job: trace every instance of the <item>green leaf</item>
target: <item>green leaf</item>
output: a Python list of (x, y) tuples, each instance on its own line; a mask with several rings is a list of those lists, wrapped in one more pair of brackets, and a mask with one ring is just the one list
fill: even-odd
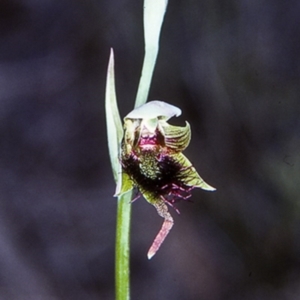
[(135, 107), (138, 107), (144, 104), (147, 100), (154, 69), (159, 49), (159, 39), (161, 28), (166, 10), (168, 2), (167, 0), (144, 0), (144, 29), (145, 49), (145, 53), (141, 75), (135, 103)]
[(107, 124), (107, 131), (109, 154), (110, 158), (115, 182), (118, 182), (120, 171), (121, 173), (121, 166), (119, 160), (120, 145), (123, 135), (123, 130), (118, 108), (117, 103), (115, 87), (114, 64), (114, 56), (113, 49), (111, 49), (108, 67), (107, 72), (106, 89), (105, 100), (106, 120)]

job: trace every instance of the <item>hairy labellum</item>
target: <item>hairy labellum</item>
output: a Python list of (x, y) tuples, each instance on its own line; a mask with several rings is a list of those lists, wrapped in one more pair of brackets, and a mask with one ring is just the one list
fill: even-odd
[(188, 168), (184, 168), (175, 157), (164, 152), (158, 153), (159, 154), (154, 153), (150, 150), (144, 150), (139, 156), (133, 154), (123, 157), (122, 162), (123, 171), (128, 174), (134, 185), (138, 187), (142, 194), (146, 194), (149, 202), (154, 201), (159, 198), (168, 203), (173, 203), (177, 200), (190, 198), (190, 192), (194, 186), (187, 185), (188, 181), (187, 179), (194, 174), (189, 174), (191, 170)]
[(196, 187), (211, 191), (216, 190), (203, 181), (191, 163), (181, 152), (189, 145), (191, 135), (190, 126), (187, 122), (185, 127), (173, 126), (167, 123), (168, 119), (175, 115), (177, 116), (181, 114), (180, 109), (161, 101), (152, 101), (134, 110), (125, 117), (124, 122), (124, 136), (121, 147), (121, 155), (122, 175), (116, 191), (117, 195), (124, 193), (135, 187), (137, 187), (147, 201), (155, 206), (159, 215), (163, 217), (165, 220), (161, 229), (148, 252), (149, 260), (157, 251), (173, 225), (173, 219), (168, 210), (166, 203), (174, 208), (173, 204), (180, 199), (188, 199), (191, 195), (191, 190)]

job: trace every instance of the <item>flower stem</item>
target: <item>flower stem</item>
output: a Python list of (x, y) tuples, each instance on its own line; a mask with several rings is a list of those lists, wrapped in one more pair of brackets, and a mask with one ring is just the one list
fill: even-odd
[(130, 259), (130, 234), (131, 206), (132, 192), (128, 192), (118, 197), (117, 225), (116, 232), (116, 264), (115, 268), (116, 284), (116, 300), (130, 300), (130, 265), (129, 267)]

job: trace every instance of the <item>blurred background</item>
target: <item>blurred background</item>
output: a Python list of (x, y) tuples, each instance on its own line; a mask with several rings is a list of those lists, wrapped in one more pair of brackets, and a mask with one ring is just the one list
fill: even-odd
[[(300, 2), (275, 0), (227, 1), (174, 0), (169, 2), (161, 37), (161, 46), (149, 99), (160, 99), (180, 107), (184, 114), (172, 122), (177, 125), (189, 120), (192, 130), (192, 141), (185, 153), (205, 180), (217, 189), (215, 193), (193, 190), (192, 203), (184, 202), (177, 204), (181, 214), (171, 211), (176, 223), (156, 256), (149, 262), (146, 254), (163, 221), (142, 197), (133, 204), (131, 267), (132, 299), (204, 299), (208, 300), (299, 299), (300, 291), (300, 178), (300, 59)], [(122, 118), (132, 109), (140, 75), (143, 54), (142, 1), (116, 0), (59, 1), (5, 0), (0, 2), (0, 223), (0, 299), (23, 300), (79, 300), (114, 299), (114, 250), (116, 209), (115, 188), (108, 157), (104, 107), (105, 79), (110, 47), (115, 50), (117, 94)]]

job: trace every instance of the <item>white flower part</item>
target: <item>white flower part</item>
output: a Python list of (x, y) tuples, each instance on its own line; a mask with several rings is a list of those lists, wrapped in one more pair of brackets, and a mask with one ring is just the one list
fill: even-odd
[(178, 107), (174, 106), (162, 101), (156, 100), (148, 102), (147, 103), (131, 111), (124, 119), (124, 120), (129, 119), (155, 119), (160, 117), (167, 121), (169, 119), (174, 116), (176, 116), (176, 117), (181, 115), (181, 111)]
[(181, 115), (181, 111), (178, 107), (174, 106), (162, 101), (156, 100), (147, 103), (135, 109), (128, 114), (124, 119), (125, 121), (129, 119), (141, 119), (141, 128), (143, 132), (146, 128), (146, 134), (153, 134), (157, 127), (159, 122), (166, 121), (172, 117)]

